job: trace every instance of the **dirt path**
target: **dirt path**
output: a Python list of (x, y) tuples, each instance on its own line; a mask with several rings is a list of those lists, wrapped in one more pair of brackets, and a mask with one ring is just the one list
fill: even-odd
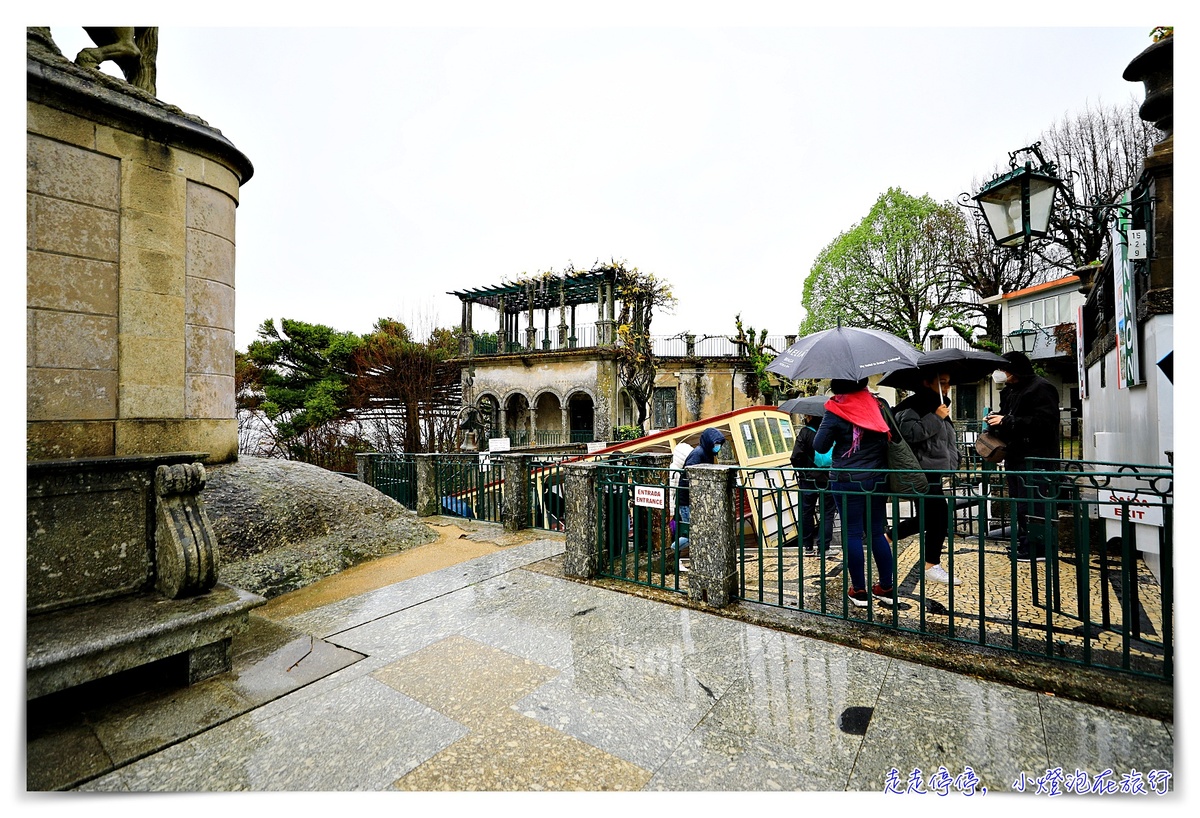
[(400, 553), (358, 565), (305, 587), (269, 600), (265, 605), (255, 609), (255, 613), (271, 619), (280, 619), (453, 565), (499, 550), (504, 547), (525, 542), (545, 536), (545, 532), (533, 531), (509, 533), (495, 526), (477, 528), (464, 521), (449, 522), (441, 518), (425, 520), (439, 535), (438, 540), (411, 548)]

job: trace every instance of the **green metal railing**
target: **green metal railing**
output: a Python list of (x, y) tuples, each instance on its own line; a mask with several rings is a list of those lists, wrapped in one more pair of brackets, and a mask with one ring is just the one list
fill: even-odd
[(622, 465), (619, 461), (600, 467), (596, 477), (597, 527), (601, 575), (652, 587), (686, 593), (686, 584), (681, 582), (680, 559), (672, 545), (674, 541), (671, 523), (672, 492), (669, 469)]
[(529, 484), (529, 527), (555, 531), (564, 531), (566, 510), (563, 461), (571, 459), (571, 455), (536, 456), (531, 463), (531, 472)]
[(415, 458), (410, 454), (391, 454), (378, 457), (374, 463), (374, 487), (410, 510), (415, 510), (417, 501), (417, 492), (416, 465)]
[(454, 455), (447, 454), (434, 457), (434, 480), (442, 514), (494, 522), (501, 522), (504, 482), (501, 467), (486, 457), (472, 454)]
[[(892, 628), (1093, 667), (1100, 667), (1166, 679), (1173, 678), (1173, 624), (1172, 472), (1168, 467), (1030, 460), (1031, 471), (1005, 472), (994, 468), (941, 473), (946, 500), (927, 495), (886, 493), (885, 529), (890, 535), (895, 577), (888, 602), (852, 608), (847, 597), (850, 582), (845, 565), (846, 531), (839, 512), (835, 536), (840, 552), (803, 555), (795, 510), (801, 507), (800, 491), (788, 485), (788, 470), (741, 470), (737, 503), (744, 522), (739, 535), (739, 595), (746, 600), (838, 618), (860, 620)], [(937, 584), (925, 576), (925, 521), (936, 502), (953, 503), (940, 565), (963, 584)], [(1029, 548), (1043, 560), (1013, 559), (1018, 543), (1017, 515), (1022, 506), (1028, 513)], [(877, 582), (868, 540), (865, 564), (867, 589)], [(1009, 494), (1010, 479), (1032, 492), (1026, 501)], [(770, 481), (760, 479), (764, 471), (778, 471)], [(831, 490), (812, 489), (821, 501)], [(867, 504), (866, 530), (872, 522)], [(818, 515), (817, 532), (825, 521)]]

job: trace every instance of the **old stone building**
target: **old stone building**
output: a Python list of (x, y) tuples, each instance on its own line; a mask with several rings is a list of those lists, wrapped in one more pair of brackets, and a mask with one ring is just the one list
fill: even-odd
[[(540, 277), (450, 293), (461, 300), (463, 406), (477, 409), (487, 438), (507, 437), (514, 447), (567, 445), (614, 439), (615, 427), (636, 423), (637, 408), (618, 375), (618, 283), (611, 271), (590, 271)], [(645, 427), (667, 428), (758, 403), (748, 392), (747, 376), (751, 363), (737, 343), (725, 337), (683, 335), (650, 339), (657, 366)], [(478, 306), (488, 308), (488, 318), (476, 314)]]

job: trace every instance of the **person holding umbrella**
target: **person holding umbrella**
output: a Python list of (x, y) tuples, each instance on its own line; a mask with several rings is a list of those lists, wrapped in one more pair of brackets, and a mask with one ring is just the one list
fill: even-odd
[[(877, 398), (867, 390), (867, 378), (858, 380), (834, 379), (831, 383), (832, 396), (826, 404), (826, 412), (813, 442), (816, 451), (827, 451), (832, 447), (834, 473), (832, 487), (839, 501), (845, 543), (845, 557), (851, 583), (848, 594), (851, 603), (858, 607), (868, 607), (872, 594), (882, 601), (891, 602), (893, 591), (893, 560), (891, 546), (884, 533), (886, 514), (886, 487), (887, 448), (890, 432)], [(865, 533), (869, 536), (873, 555), (878, 571), (878, 582), (868, 591), (866, 586), (864, 540)]]
[(926, 372), (919, 389), (896, 406), (895, 419), (901, 435), (910, 445), (922, 468), (926, 470), (929, 487), (926, 497), (917, 501), (924, 516), (924, 540), (925, 576), (927, 580), (944, 584), (961, 585), (959, 578), (952, 578), (940, 564), (941, 555), (948, 531), (949, 511), (942, 484), (942, 474), (932, 472), (954, 470), (959, 467), (961, 457), (953, 424), (949, 413), (951, 375), (946, 372)]

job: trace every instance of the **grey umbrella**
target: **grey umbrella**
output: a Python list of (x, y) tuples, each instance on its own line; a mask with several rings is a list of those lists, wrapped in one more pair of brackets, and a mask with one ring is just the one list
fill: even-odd
[(1009, 362), (1000, 355), (983, 350), (942, 349), (922, 354), (916, 366), (908, 366), (893, 370), (880, 381), (880, 385), (914, 391), (921, 387), (924, 380), (932, 378), (941, 371), (950, 375), (952, 385), (978, 382), (996, 369), (1010, 366)]
[(790, 414), (796, 414), (816, 416), (823, 415), (825, 411), (825, 406), (828, 396), (817, 395), (790, 399), (783, 402), (779, 405), (779, 409)]
[(812, 378), (846, 379), (856, 381), (871, 375), (917, 364), (919, 355), (918, 351), (901, 338), (884, 331), (839, 327), (818, 332), (799, 339), (769, 364), (765, 370), (789, 379)]

